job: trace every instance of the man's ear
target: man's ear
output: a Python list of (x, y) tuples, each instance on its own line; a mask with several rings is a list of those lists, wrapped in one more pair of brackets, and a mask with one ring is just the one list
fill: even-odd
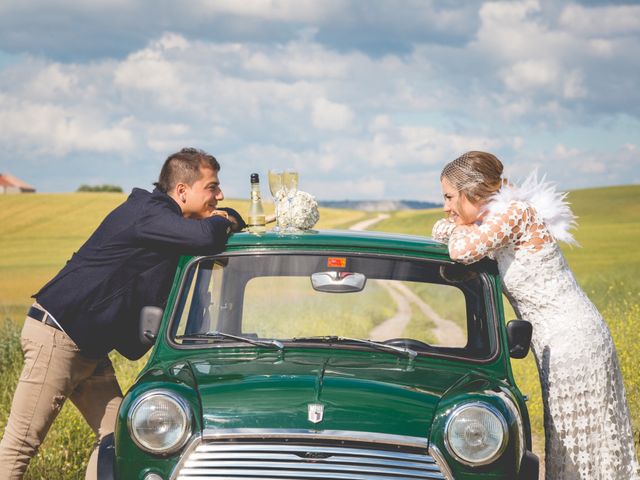
[(186, 202), (186, 195), (187, 185), (183, 183), (179, 183), (175, 186), (174, 190), (176, 198), (177, 199), (181, 202), (184, 203)]

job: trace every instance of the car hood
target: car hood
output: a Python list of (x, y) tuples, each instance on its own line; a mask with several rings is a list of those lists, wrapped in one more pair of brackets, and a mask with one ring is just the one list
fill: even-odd
[[(206, 358), (192, 358), (189, 362), (198, 390), (202, 407), (202, 424), (204, 429), (276, 429), (337, 430), (367, 431), (423, 437), (427, 436), (439, 400), (447, 390), (459, 383), (469, 372), (469, 367), (435, 367), (433, 360), (420, 358), (412, 361), (384, 354), (369, 353), (349, 356), (329, 355), (278, 354), (258, 356)], [(310, 421), (310, 404), (323, 404), (322, 420)]]

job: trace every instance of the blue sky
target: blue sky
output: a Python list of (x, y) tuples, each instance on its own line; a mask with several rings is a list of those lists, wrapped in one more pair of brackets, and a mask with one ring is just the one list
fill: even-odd
[(471, 149), (491, 151), (503, 159), (508, 177), (518, 180), (536, 167), (563, 189), (640, 183), (640, 5), (630, 2), (539, 0), (508, 1), (388, 0), (154, 0), (3, 0), (0, 4), (0, 172), (10, 172), (45, 192), (73, 191), (81, 184), (112, 183), (129, 190), (135, 186), (150, 188), (166, 156), (184, 146), (200, 147), (215, 155), (222, 165), (221, 178), (227, 197), (248, 197), (250, 172), (265, 174), (269, 168), (295, 167), (301, 172), (301, 188), (323, 199), (440, 199), (439, 172), (446, 162)]

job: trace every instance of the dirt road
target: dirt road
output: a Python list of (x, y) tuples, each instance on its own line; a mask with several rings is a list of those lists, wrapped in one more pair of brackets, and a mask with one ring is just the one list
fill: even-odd
[[(434, 323), (435, 327), (432, 331), (437, 340), (437, 344), (451, 346), (464, 346), (466, 342), (466, 336), (462, 329), (452, 321), (443, 318), (436, 313), (431, 306), (426, 303), (405, 285), (398, 282), (380, 280), (379, 284), (386, 289), (395, 302), (397, 307), (396, 314), (372, 330), (369, 336), (370, 340), (383, 340), (401, 337), (411, 318), (411, 304), (413, 304)], [(380, 214), (376, 217), (359, 222), (350, 227), (351, 230), (364, 230), (389, 217), (389, 214)]]
[(362, 231), (367, 229), (371, 226), (385, 219), (389, 218), (389, 214), (381, 213), (376, 217), (361, 221), (351, 226), (350, 230)]
[(396, 302), (397, 310), (396, 315), (379, 325), (370, 332), (370, 339), (376, 341), (402, 337), (403, 333), (411, 318), (411, 304), (413, 304), (428, 318), (436, 325), (431, 331), (436, 339), (436, 345), (445, 345), (451, 347), (464, 347), (467, 341), (466, 334), (458, 325), (451, 321), (443, 318), (434, 311), (432, 307), (425, 302), (406, 286), (398, 282), (386, 281), (377, 281), (380, 285), (384, 287)]

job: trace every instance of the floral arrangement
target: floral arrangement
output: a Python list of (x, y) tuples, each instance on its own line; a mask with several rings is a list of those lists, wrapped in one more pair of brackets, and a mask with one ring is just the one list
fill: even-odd
[(311, 229), (316, 224), (320, 217), (318, 209), (318, 204), (314, 196), (306, 192), (298, 190), (293, 197), (290, 202), (282, 190), (276, 194), (276, 200), (278, 203), (278, 215), (279, 223), (282, 228), (291, 228), (303, 230)]

